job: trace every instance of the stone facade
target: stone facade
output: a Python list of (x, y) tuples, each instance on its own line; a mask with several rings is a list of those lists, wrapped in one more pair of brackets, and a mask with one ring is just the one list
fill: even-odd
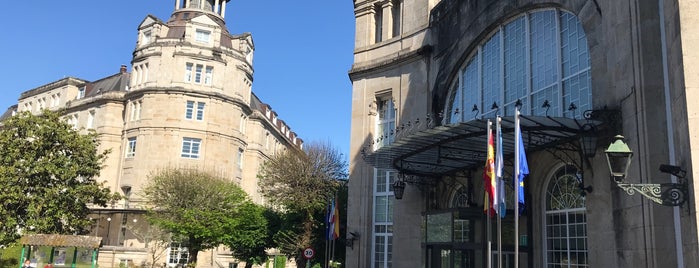
[[(104, 181), (111, 190), (127, 197), (107, 209), (95, 208), (93, 234), (102, 237), (104, 246), (100, 250), (99, 265), (105, 267), (116, 267), (121, 263), (139, 264), (150, 258), (142, 238), (133, 235), (131, 228), (141, 228), (146, 222), (143, 217), (143, 199), (140, 193), (150, 174), (167, 167), (195, 168), (210, 171), (239, 183), (255, 202), (265, 204), (258, 190), (256, 173), (260, 165), (278, 151), (293, 147), (302, 148), (303, 142), (275, 112), (252, 93), (254, 43), (250, 33), (235, 35), (228, 32), (224, 22), (225, 8), (228, 1), (210, 0), (202, 1), (176, 0), (174, 12), (167, 22), (149, 15), (139, 25), (136, 45), (129, 74), (126, 66), (122, 66), (117, 74), (95, 81), (89, 81), (71, 77), (62, 79), (22, 93), (12, 112), (30, 111), (38, 114), (42, 109), (63, 110), (67, 121), (82, 131), (95, 130), (99, 135), (102, 150), (112, 150), (97, 181)], [(198, 267), (226, 267), (234, 261), (225, 248), (200, 253)], [(166, 263), (171, 254), (165, 251), (158, 263)]]
[[(486, 267), (485, 218), (482, 214), (483, 199), (482, 166), (465, 168), (445, 174), (424, 175), (408, 181), (403, 199), (391, 201), (386, 205), (380, 193), (385, 181), (378, 183), (377, 166), (392, 165), (399, 174), (401, 155), (395, 155), (386, 165), (370, 155), (380, 152), (382, 139), (395, 139), (396, 146), (406, 146), (398, 142), (437, 126), (454, 127), (448, 120), (455, 113), (449, 107), (452, 92), (469, 60), (479, 57), (484, 43), (514, 20), (542, 11), (573, 15), (582, 27), (589, 56), (589, 86), (591, 94), (590, 110), (612, 110), (620, 112), (618, 127), (597, 132), (598, 142), (595, 156), (584, 159), (579, 156), (565, 157), (556, 149), (528, 151), (530, 173), (527, 184), (528, 210), (521, 219), (520, 267), (647, 267), (695, 267), (699, 265), (699, 240), (695, 193), (698, 187), (693, 183), (696, 146), (695, 107), (698, 63), (699, 20), (693, 16), (699, 5), (694, 1), (591, 1), (579, 0), (567, 1), (401, 0), (358, 0), (354, 2), (356, 22), (354, 64), (349, 74), (353, 83), (348, 220), (348, 233), (353, 231), (353, 247), (347, 249), (347, 267)], [(547, 193), (552, 178), (560, 168), (576, 163), (584, 176), (584, 186), (592, 186), (583, 199), (584, 233), (584, 255), (554, 258), (551, 223), (547, 222)], [(634, 153), (626, 181), (633, 183), (667, 183), (678, 179), (658, 170), (659, 164), (670, 164), (686, 170), (689, 190), (688, 202), (681, 208), (658, 205), (638, 195), (629, 196), (611, 180), (604, 152), (614, 134), (622, 134)], [(468, 243), (432, 243), (428, 237), (430, 214), (453, 208), (449, 205), (461, 184), (468, 192), (467, 211), (482, 211), (469, 219), (476, 226), (469, 229), (476, 233)], [(391, 100), (395, 115), (389, 136), (382, 135), (382, 105)], [(474, 120), (481, 118), (468, 105), (457, 111)], [(384, 215), (376, 212), (383, 206), (388, 206), (389, 221), (383, 220)], [(524, 101), (524, 106), (536, 111), (541, 104)], [(568, 103), (562, 103), (558, 109), (566, 117)], [(392, 231), (378, 231), (386, 222)], [(426, 146), (414, 149), (414, 154), (427, 150)], [(490, 112), (482, 104), (477, 112)], [(527, 51), (529, 60), (537, 55)], [(505, 249), (511, 258), (513, 248)], [(533, 23), (524, 28), (528, 34)], [(511, 261), (503, 267), (513, 267)]]

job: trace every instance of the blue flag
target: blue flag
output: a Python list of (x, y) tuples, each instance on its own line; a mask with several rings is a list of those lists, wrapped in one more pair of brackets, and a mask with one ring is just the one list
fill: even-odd
[(525, 203), (524, 194), (524, 180), (525, 176), (529, 174), (529, 171), (526, 156), (522, 139), (521, 129), (517, 127), (518, 133), (515, 134), (518, 135), (519, 145), (518, 143), (519, 149), (519, 155), (517, 156), (519, 161), (519, 166), (517, 182), (518, 197), (519, 197), (518, 203), (520, 204), (519, 209), (523, 212)]

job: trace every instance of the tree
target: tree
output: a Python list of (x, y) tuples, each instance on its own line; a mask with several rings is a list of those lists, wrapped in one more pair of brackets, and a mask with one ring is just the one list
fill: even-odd
[(317, 237), (315, 230), (323, 225), (324, 219), (323, 215), (328, 203), (335, 195), (341, 184), (347, 177), (347, 164), (342, 158), (342, 154), (328, 143), (315, 142), (307, 144), (303, 151), (295, 150), (286, 150), (269, 159), (262, 165), (258, 174), (261, 193), (289, 219), (297, 218), (301, 228), (287, 225), (288, 228), (282, 228), (276, 235), (277, 246), (286, 254), (297, 259), (297, 265), (300, 267), (304, 265), (300, 254), (305, 247), (312, 245)]
[(183, 169), (167, 168), (151, 176), (143, 191), (144, 196), (150, 207), (148, 212), (149, 222), (173, 234), (172, 240), (181, 243), (186, 246), (189, 254), (188, 264), (195, 264), (197, 260), (197, 255), (199, 251), (213, 248), (227, 241), (235, 240), (235, 235), (240, 233), (235, 230), (245, 213), (249, 208), (247, 195), (237, 184), (226, 179), (212, 175), (206, 172), (192, 169)]
[(22, 233), (81, 234), (86, 234), (91, 223), (88, 216), (91, 206), (106, 207), (108, 203), (119, 199), (119, 195), (113, 193), (95, 180), (109, 151), (98, 152), (99, 142), (95, 133), (91, 131), (84, 135), (62, 120), (59, 113), (45, 110), (39, 115), (33, 115), (28, 112), (23, 112), (4, 121), (0, 134), (0, 184), (3, 188), (0, 192), (0, 245), (6, 245), (18, 239)]
[(268, 258), (265, 250), (272, 243), (268, 231), (268, 221), (265, 215), (265, 208), (252, 202), (246, 202), (241, 206), (239, 211), (240, 215), (233, 229), (233, 232), (224, 243), (233, 251), (233, 256), (246, 262), (245, 268), (250, 268), (254, 264), (263, 264)]

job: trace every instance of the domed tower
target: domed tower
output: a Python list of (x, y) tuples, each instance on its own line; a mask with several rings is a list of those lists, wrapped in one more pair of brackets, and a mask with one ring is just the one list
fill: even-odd
[(131, 207), (138, 206), (141, 191), (149, 174), (167, 167), (182, 167), (206, 170), (238, 181), (248, 193), (256, 193), (256, 178), (242, 166), (242, 157), (248, 152), (250, 144), (258, 144), (257, 133), (246, 134), (247, 120), (256, 111), (251, 105), (252, 66), (253, 42), (250, 33), (235, 35), (229, 33), (224, 20), (228, 0), (175, 0), (175, 9), (168, 21), (164, 22), (149, 14), (138, 27), (138, 37), (132, 60), (132, 72), (129, 90), (126, 95), (123, 141), (125, 153), (120, 170), (118, 185), (129, 198)]

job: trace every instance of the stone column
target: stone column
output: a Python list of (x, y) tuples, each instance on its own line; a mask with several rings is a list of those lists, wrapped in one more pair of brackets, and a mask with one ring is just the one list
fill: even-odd
[(220, 0), (215, 0), (215, 3), (213, 8), (214, 13), (221, 15), (220, 14)]
[(382, 32), (382, 40), (386, 40), (392, 38), (393, 36), (393, 1), (386, 1), (382, 6), (383, 17)]
[(180, 0), (176, 0), (175, 6), (175, 10), (178, 10), (180, 7)]
[(221, 14), (221, 17), (225, 19), (226, 3), (226, 1), (224, 0), (222, 4), (222, 10), (220, 16)]

